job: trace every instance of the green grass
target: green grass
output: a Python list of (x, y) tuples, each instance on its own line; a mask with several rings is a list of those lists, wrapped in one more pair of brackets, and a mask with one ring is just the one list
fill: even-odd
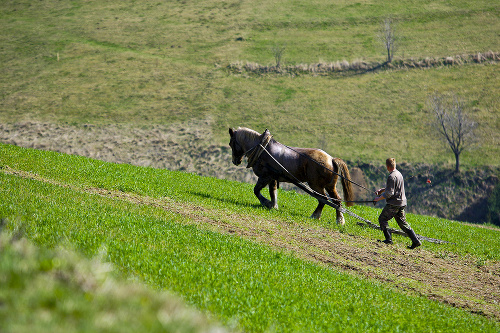
[[(500, 50), (498, 33), (500, 7), (491, 1), (468, 1), (456, 0), (440, 3), (429, 1), (335, 2), (320, 0), (304, 3), (296, 1), (232, 1), (172, 2), (122, 1), (118, 3), (64, 2), (3, 1), (0, 11), (1, 36), (0, 121), (13, 123), (28, 120), (76, 124), (95, 123), (100, 124), (121, 123), (137, 125), (169, 124), (195, 118), (211, 118), (215, 144), (226, 144), (227, 127), (246, 126), (261, 131), (268, 127), (280, 142), (298, 146), (317, 146), (320, 140), (328, 142), (331, 153), (347, 160), (380, 161), (390, 155), (410, 163), (453, 163), (453, 155), (430, 135), (427, 121), (430, 116), (425, 109), (426, 99), (431, 93), (452, 91), (462, 97), (472, 109), (472, 117), (480, 123), (481, 147), (463, 155), (462, 166), (469, 167), (500, 164), (498, 100), (498, 64), (487, 64), (375, 73), (342, 78), (305, 76), (295, 77), (254, 77), (234, 76), (224, 68), (234, 61), (248, 61), (266, 64), (274, 62), (271, 47), (286, 44), (285, 62), (292, 64), (358, 59), (382, 61), (385, 55), (375, 40), (381, 19), (392, 15), (397, 21), (403, 40), (397, 57), (422, 58)], [(387, 124), (392, 124), (393, 135), (389, 138), (379, 134), (386, 130)]]
[(0, 310), (0, 331), (5, 332), (90, 332), (95, 331), (118, 332), (136, 332), (140, 331), (157, 332), (173, 331), (178, 332), (204, 332), (208, 329), (218, 329), (214, 324), (192, 309), (187, 308), (179, 298), (143, 285), (118, 278), (109, 263), (104, 263), (99, 256), (89, 260), (61, 246), (55, 249), (36, 247), (23, 238), (18, 239), (20, 233), (14, 234), (1, 230), (0, 235), (0, 280), (2, 284), (0, 291), (0, 299), (2, 303)]
[[(124, 164), (113, 164), (81, 157), (51, 152), (21, 148), (0, 144), (0, 167), (6, 166), (18, 170), (23, 170), (60, 182), (80, 188), (90, 188), (95, 187), (134, 193), (158, 198), (165, 197), (220, 209), (229, 209), (237, 213), (250, 214), (257, 214), (267, 218), (297, 219), (303, 223), (311, 223), (308, 218), (317, 204), (316, 200), (306, 195), (300, 195), (294, 192), (280, 191), (279, 197), (280, 211), (271, 211), (262, 208), (253, 194), (253, 185), (198, 176), (194, 174), (149, 168), (140, 168)], [(496, 232), (482, 228), (472, 228), (460, 222), (431, 217), (409, 214), (408, 219), (418, 233), (428, 237), (446, 240), (451, 243), (438, 245), (428, 244), (428, 248), (437, 251), (449, 251), (464, 256), (470, 254), (482, 259), (500, 260), (500, 240)], [(355, 206), (351, 209), (357, 214), (376, 222), (381, 210), (365, 206)], [(347, 231), (353, 231), (374, 239), (379, 238), (379, 232), (358, 227), (352, 217), (345, 216), (350, 222)], [(335, 210), (325, 209), (322, 220), (315, 223), (334, 228)]]
[[(240, 327), (250, 331), (259, 331), (274, 326), (283, 331), (337, 331), (343, 328), (354, 331), (398, 330), (419, 331), (429, 326), (449, 330), (459, 330), (465, 327), (491, 329), (490, 324), (482, 318), (464, 314), (463, 312), (422, 298), (408, 297), (383, 289), (381, 285), (366, 282), (301, 261), (288, 255), (280, 254), (240, 239), (183, 226), (169, 213), (150, 211), (127, 204), (121, 205), (114, 202), (95, 198), (31, 181), (8, 180), (3, 177), (2, 183), (19, 189), (28, 187), (29, 200), (19, 202), (24, 211), (1, 211), (4, 216), (22, 215), (26, 235), (42, 245), (55, 245), (62, 239), (73, 244), (81, 251), (94, 254), (104, 245), (108, 250), (107, 258), (124, 272), (138, 277), (152, 286), (169, 289), (181, 294), (190, 303), (217, 314), (227, 322), (236, 321)], [(412, 312), (414, 320), (403, 319), (404, 312)], [(390, 320), (380, 318), (379, 313), (384, 311)], [(433, 319), (424, 322), (418, 319), (424, 317)], [(412, 303), (408, 308), (401, 304)]]
[[(326, 211), (322, 223), (307, 220), (315, 201), (304, 195), (280, 191), (282, 207), (279, 212), (258, 208), (251, 192), (251, 185), (200, 177), (192, 174), (106, 163), (81, 157), (0, 145), (0, 167), (26, 171), (52, 181), (73, 186), (65, 187), (0, 172), (0, 217), (9, 221), (7, 229), (21, 229), (28, 238), (43, 247), (70, 246), (88, 256), (94, 256), (104, 247), (104, 260), (108, 260), (122, 273), (138, 278), (154, 288), (171, 290), (199, 309), (213, 313), (224, 323), (248, 331), (389, 331), (499, 331), (498, 322), (416, 296), (403, 295), (382, 284), (365, 280), (299, 259), (290, 253), (280, 252), (241, 238), (190, 225), (187, 216), (151, 206), (85, 193), (82, 189), (96, 187), (156, 197), (168, 197), (224, 212), (254, 215), (304, 224), (319, 223), (328, 227), (333, 219), (333, 210)], [(446, 239), (457, 243), (438, 245), (424, 244), (438, 255), (449, 253), (475, 258), (479, 261), (500, 260), (500, 244), (498, 231), (464, 226), (460, 223), (420, 216), (410, 216), (409, 220), (417, 231), (427, 236)], [(347, 232), (375, 239), (378, 232), (360, 227), (348, 218)], [(371, 219), (379, 212), (367, 206), (354, 211)]]

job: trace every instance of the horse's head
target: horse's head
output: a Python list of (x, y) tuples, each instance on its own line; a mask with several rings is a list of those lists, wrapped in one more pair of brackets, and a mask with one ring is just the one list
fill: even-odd
[(245, 153), (242, 146), (238, 141), (237, 139), (236, 132), (231, 128), (229, 128), (230, 139), (229, 146), (231, 147), (232, 151), (232, 160), (233, 164), (238, 165), (242, 164), (241, 163)]

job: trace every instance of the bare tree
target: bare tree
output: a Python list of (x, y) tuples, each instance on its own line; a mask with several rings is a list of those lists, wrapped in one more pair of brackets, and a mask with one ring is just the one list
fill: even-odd
[(471, 120), (467, 114), (467, 110), (464, 102), (455, 95), (448, 96), (435, 94), (428, 98), (428, 107), (435, 117), (433, 122), (433, 126), (449, 146), (455, 155), (456, 165), (455, 171), (459, 173), (460, 162), (459, 158), (464, 149), (469, 148), (472, 144), (476, 142), (475, 130), (478, 124)]
[(282, 46), (281, 46), (278, 44), (276, 44), (271, 50), (273, 53), (276, 63), (276, 67), (280, 69), (282, 58), (286, 48), (286, 44)]
[(381, 25), (380, 32), (379, 30), (378, 38), (382, 43), (384, 47), (387, 52), (387, 62), (390, 63), (394, 56), (394, 54), (398, 48), (399, 44), (399, 38), (396, 33), (395, 24), (393, 18), (385, 18)]

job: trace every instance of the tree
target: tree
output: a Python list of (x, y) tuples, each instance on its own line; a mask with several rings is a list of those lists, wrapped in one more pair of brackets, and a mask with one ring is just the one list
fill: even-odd
[(434, 116), (433, 126), (449, 146), (455, 155), (456, 165), (455, 171), (459, 173), (460, 162), (459, 158), (464, 149), (471, 147), (476, 141), (475, 130), (478, 124), (471, 120), (467, 114), (467, 110), (464, 102), (455, 95), (447, 96), (438, 94), (434, 94), (428, 98), (428, 106), (430, 111)]
[(394, 22), (392, 18), (385, 18), (381, 25), (380, 32), (379, 30), (378, 38), (382, 43), (384, 47), (387, 52), (387, 63), (391, 62), (398, 47), (399, 42), (399, 38), (396, 33), (395, 26)]
[(271, 50), (274, 56), (276, 63), (276, 67), (280, 69), (281, 65), (282, 58), (286, 48), (286, 44), (282, 46), (281, 46), (278, 44), (276, 44)]

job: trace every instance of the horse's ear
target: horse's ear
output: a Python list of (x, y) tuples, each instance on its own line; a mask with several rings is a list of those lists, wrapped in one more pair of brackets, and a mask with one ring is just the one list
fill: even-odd
[(232, 138), (234, 135), (234, 130), (231, 128), (229, 128), (229, 133)]

